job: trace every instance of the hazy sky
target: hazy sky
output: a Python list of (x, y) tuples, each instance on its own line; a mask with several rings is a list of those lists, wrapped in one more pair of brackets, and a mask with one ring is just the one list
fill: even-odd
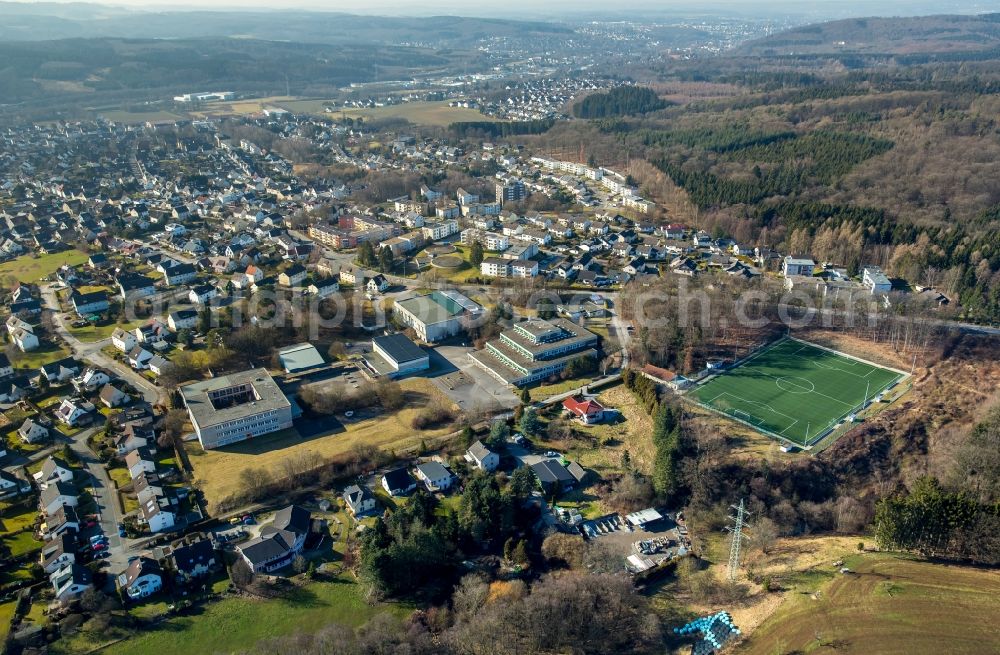
[[(805, 15), (818, 14), (842, 16), (879, 15), (906, 15), (936, 13), (965, 13), (1000, 10), (1000, 0), (813, 0), (806, 2), (795, 0), (628, 0), (610, 3), (606, 0), (505, 0), (501, 3), (472, 0), (338, 0), (181, 0), (174, 2), (159, 0), (114, 0), (103, 4), (152, 10), (229, 8), (280, 9), (297, 8), (366, 13), (423, 15), (446, 12), (461, 15), (488, 15), (515, 18), (531, 15), (570, 16), (576, 13), (612, 13), (619, 15), (634, 10), (645, 14), (678, 12), (691, 13), (709, 12), (754, 15), (794, 14)], [(37, 0), (13, 0), (19, 2), (33, 2)], [(57, 2), (69, 2), (74, 0), (53, 0)]]

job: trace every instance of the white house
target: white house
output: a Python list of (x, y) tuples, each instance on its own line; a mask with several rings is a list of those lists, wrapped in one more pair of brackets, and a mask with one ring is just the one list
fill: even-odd
[(81, 375), (73, 379), (73, 386), (79, 392), (92, 392), (108, 383), (112, 380), (105, 371), (92, 367), (88, 367)]
[(466, 451), (464, 459), (474, 466), (482, 470), (490, 472), (495, 470), (499, 465), (499, 455), (488, 449), (479, 439)]
[(46, 515), (50, 515), (65, 505), (71, 507), (76, 507), (79, 503), (78, 492), (75, 486), (58, 480), (49, 484), (41, 490), (39, 503), (39, 507)]
[(54, 572), (50, 577), (50, 581), (55, 591), (56, 598), (61, 602), (67, 602), (77, 597), (93, 586), (91, 572), (85, 567), (74, 562)]
[(131, 367), (137, 370), (142, 370), (149, 367), (147, 365), (148, 361), (152, 359), (154, 355), (140, 346), (136, 346), (133, 350), (129, 352), (128, 359)]
[(14, 344), (23, 352), (29, 352), (37, 349), (40, 344), (38, 337), (33, 332), (20, 328), (16, 328), (11, 334), (11, 338)]
[(193, 304), (202, 305), (207, 303), (218, 295), (218, 292), (217, 288), (211, 285), (200, 285), (191, 289), (188, 295), (189, 301)]
[(33, 476), (40, 489), (44, 490), (56, 482), (71, 483), (74, 478), (74, 473), (62, 458), (51, 456), (45, 460), (42, 468), (37, 472)]
[(31, 444), (36, 443), (47, 438), (49, 433), (47, 428), (27, 418), (18, 430), (18, 435), (23, 442)]
[(811, 258), (801, 257), (794, 257), (790, 255), (784, 258), (782, 272), (785, 277), (800, 275), (803, 276), (812, 276), (815, 268), (815, 263)]
[(170, 313), (168, 316), (168, 325), (172, 331), (176, 332), (185, 329), (189, 330), (196, 327), (198, 320), (198, 315), (196, 311), (188, 309), (182, 309)]
[(114, 330), (111, 337), (112, 343), (119, 351), (127, 353), (137, 345), (137, 337), (130, 331), (126, 331), (119, 327)]
[(96, 409), (92, 403), (79, 398), (64, 398), (55, 413), (57, 419), (69, 427), (73, 427), (80, 424), (84, 418), (89, 416), (89, 413)]
[(366, 515), (375, 511), (377, 504), (374, 494), (366, 486), (352, 485), (344, 490), (342, 496), (348, 509), (352, 516), (357, 517)]
[(892, 285), (890, 280), (880, 268), (876, 266), (867, 266), (863, 268), (862, 283), (872, 294), (884, 294), (891, 291)]
[(455, 481), (455, 477), (443, 464), (433, 461), (420, 464), (416, 467), (417, 477), (423, 482), (429, 491), (445, 491), (451, 488)]
[(119, 406), (128, 402), (129, 396), (116, 387), (109, 383), (103, 386), (100, 392), (99, 398), (102, 404), (109, 408), (114, 408)]
[(118, 576), (118, 587), (131, 599), (144, 598), (150, 596), (160, 590), (162, 586), (162, 579), (161, 570), (156, 560), (146, 557), (138, 557), (130, 562), (126, 570)]
[(381, 483), (386, 492), (391, 496), (405, 496), (416, 489), (416, 482), (405, 467), (402, 467), (389, 471), (382, 476)]
[(162, 506), (165, 499), (159, 498), (151, 498), (140, 505), (140, 512), (141, 522), (146, 524), (150, 532), (157, 533), (172, 529), (175, 523), (175, 514)]
[(319, 298), (325, 298), (339, 291), (339, 281), (335, 278), (327, 278), (314, 281), (307, 289), (310, 294)]
[(378, 274), (373, 277), (367, 282), (366, 289), (372, 293), (382, 293), (390, 287), (390, 284), (384, 275)]
[(155, 461), (149, 451), (144, 448), (139, 448), (128, 452), (125, 456), (125, 465), (129, 472), (131, 478), (134, 479), (142, 473), (153, 473), (156, 469)]

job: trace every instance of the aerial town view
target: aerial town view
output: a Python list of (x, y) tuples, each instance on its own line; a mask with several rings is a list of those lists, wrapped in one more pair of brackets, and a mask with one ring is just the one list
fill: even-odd
[(1000, 2), (729, 1), (592, 3), (322, 2), (271, 3), (233, 0), (172, 6), (132, 0), (111, 4), (0, 1), (0, 497), (0, 655), (298, 654), (306, 655), (1000, 654), (1000, 141)]

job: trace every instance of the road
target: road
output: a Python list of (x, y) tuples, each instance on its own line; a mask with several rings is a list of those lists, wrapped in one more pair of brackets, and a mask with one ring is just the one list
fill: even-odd
[[(108, 538), (111, 557), (107, 559), (111, 571), (120, 571), (128, 565), (128, 540), (119, 537), (117, 525), (123, 519), (116, 489), (104, 466), (87, 445), (87, 439), (101, 428), (91, 428), (78, 434), (70, 441), (69, 446), (80, 462), (89, 479), (88, 486), (95, 503), (101, 530)], [(88, 538), (97, 532), (84, 531), (84, 537)]]
[(42, 288), (42, 296), (45, 307), (52, 311), (53, 324), (58, 335), (70, 348), (74, 357), (99, 367), (113, 371), (121, 378), (125, 380), (142, 393), (144, 399), (152, 405), (165, 404), (166, 396), (161, 389), (126, 365), (106, 355), (101, 349), (111, 343), (110, 338), (92, 342), (82, 342), (66, 327), (56, 294), (58, 290), (50, 284)]

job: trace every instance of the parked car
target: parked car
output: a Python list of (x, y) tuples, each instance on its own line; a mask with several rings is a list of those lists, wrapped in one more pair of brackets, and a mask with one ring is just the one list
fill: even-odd
[(89, 520), (85, 522), (84, 523), (82, 527), (85, 528), (91, 528), (96, 526), (97, 525), (96, 521), (90, 520)]
[(545, 453), (546, 458), (547, 457), (558, 457), (561, 455), (560, 454), (554, 451), (550, 450)]
[(124, 527), (118, 530), (119, 537), (121, 537), (123, 538), (127, 536), (126, 529), (125, 531)]
[(90, 537), (89, 542), (92, 545), (99, 543), (107, 542), (107, 537), (103, 534), (98, 534)]
[(107, 550), (108, 546), (106, 543), (100, 542), (93, 545), (93, 550), (96, 552)]

